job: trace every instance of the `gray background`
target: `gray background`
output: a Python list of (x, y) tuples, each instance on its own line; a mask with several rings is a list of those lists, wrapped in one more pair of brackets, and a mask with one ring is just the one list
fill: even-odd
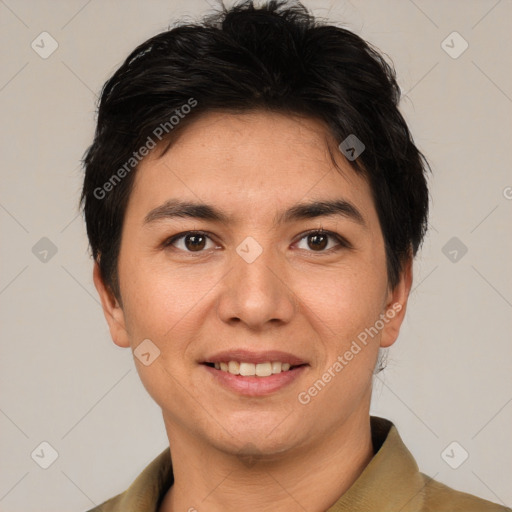
[[(168, 444), (159, 410), (139, 382), (131, 353), (112, 344), (92, 281), (92, 268), (83, 221), (76, 211), (82, 176), (80, 161), (93, 136), (96, 93), (133, 47), (184, 15), (195, 17), (211, 8), (205, 0), (144, 1), (0, 1), (1, 46), (0, 107), (2, 111), (0, 217), (2, 237), (0, 287), (1, 344), (0, 375), (0, 511), (83, 511), (126, 489), (139, 472)], [(511, 1), (430, 1), (306, 0), (306, 6), (364, 36), (393, 59), (404, 95), (402, 110), (422, 151), (429, 157), (434, 172), (430, 183), (433, 200), (430, 231), (415, 267), (415, 282), (404, 327), (397, 343), (390, 350), (388, 368), (376, 378), (372, 412), (392, 419), (424, 472), (454, 487), (497, 502), (512, 504), (511, 470), (512, 458), (512, 346), (510, 338), (512, 298), (512, 238), (510, 234), (512, 201), (511, 138), (512, 81), (508, 51), (512, 45)], [(45, 60), (30, 46), (34, 40), (40, 52), (51, 49), (49, 36), (38, 36), (45, 30), (58, 42), (58, 49)], [(48, 470), (39, 466), (50, 461), (50, 451), (39, 444), (46, 440), (59, 454)], [(451, 32), (456, 31), (470, 44), (467, 50), (455, 59), (464, 42)], [(58, 250), (53, 256), (46, 240), (38, 241), (46, 236)], [(470, 457), (455, 470), (463, 454), (461, 446)]]

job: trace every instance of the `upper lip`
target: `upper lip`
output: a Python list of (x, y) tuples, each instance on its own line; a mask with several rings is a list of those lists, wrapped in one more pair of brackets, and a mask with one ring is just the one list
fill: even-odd
[(276, 362), (287, 363), (291, 366), (297, 366), (307, 363), (303, 359), (292, 354), (280, 351), (272, 350), (258, 352), (241, 349), (235, 349), (233, 350), (228, 350), (216, 353), (210, 356), (203, 361), (203, 363), (216, 363), (233, 361), (242, 362), (246, 362), (255, 364), (269, 362)]

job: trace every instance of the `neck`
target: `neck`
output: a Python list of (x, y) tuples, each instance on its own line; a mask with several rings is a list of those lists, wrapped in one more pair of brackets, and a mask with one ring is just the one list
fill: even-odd
[(282, 512), (324, 511), (333, 505), (355, 481), (373, 457), (370, 423), (368, 410), (365, 415), (353, 415), (334, 431), (325, 435), (318, 443), (302, 446), (291, 453), (265, 458), (242, 460), (240, 456), (225, 453), (200, 442), (188, 432), (166, 422), (166, 427), (170, 443), (173, 465), (174, 483), (167, 493), (158, 512), (174, 512), (179, 510), (216, 512), (237, 511), (243, 508), (257, 512)]

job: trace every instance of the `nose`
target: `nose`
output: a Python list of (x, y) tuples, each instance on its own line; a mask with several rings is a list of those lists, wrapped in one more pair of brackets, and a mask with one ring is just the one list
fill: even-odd
[(290, 322), (296, 310), (297, 301), (292, 289), (294, 284), (290, 282), (285, 268), (286, 262), (283, 257), (278, 255), (276, 250), (261, 246), (263, 250), (255, 260), (246, 259), (236, 252), (233, 253), (231, 270), (227, 274), (220, 284), (217, 311), (219, 318), (224, 322), (230, 324), (242, 323), (252, 330), (264, 330), (273, 326)]

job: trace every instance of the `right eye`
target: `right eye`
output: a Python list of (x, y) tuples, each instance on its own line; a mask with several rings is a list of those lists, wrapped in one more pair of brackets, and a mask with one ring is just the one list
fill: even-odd
[(173, 236), (166, 240), (163, 245), (166, 248), (171, 246), (181, 251), (192, 254), (195, 253), (203, 253), (208, 240), (209, 240), (213, 243), (212, 239), (208, 235), (207, 233), (200, 231), (188, 231)]

